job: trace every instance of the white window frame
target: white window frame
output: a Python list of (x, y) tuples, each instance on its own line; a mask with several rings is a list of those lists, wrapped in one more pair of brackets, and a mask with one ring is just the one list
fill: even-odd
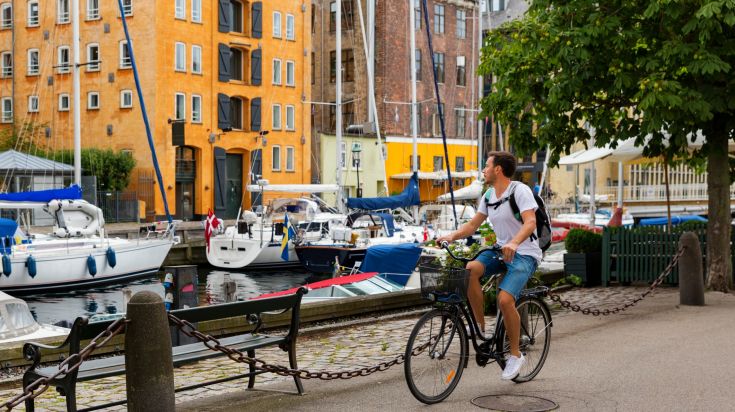
[[(69, 46), (59, 46), (57, 49), (57, 69), (58, 73), (69, 73), (71, 70), (71, 51)], [(67, 53), (65, 62), (62, 58), (64, 54), (63, 52)]]
[(28, 97), (28, 113), (38, 113), (39, 111), (39, 97), (36, 95), (31, 95), (29, 96)]
[(281, 85), (282, 83), (282, 61), (279, 59), (273, 59), (272, 82), (273, 85)]
[[(28, 2), (27, 9), (27, 27), (38, 27), (40, 24), (40, 8), (38, 0), (33, 0)], [(35, 7), (35, 16), (32, 15), (33, 4)]]
[[(91, 92), (87, 92), (87, 110), (99, 110), (100, 108), (100, 96), (99, 92), (95, 91)], [(94, 96), (96, 96), (96, 106), (92, 104), (92, 101)]]
[(175, 19), (179, 19), (184, 20), (186, 19), (186, 0), (174, 0), (175, 6), (174, 4), (175, 14)]
[[(192, 45), (192, 63), (191, 72), (194, 74), (202, 74), (202, 47), (198, 45)], [(196, 67), (198, 64), (198, 68)]]
[(100, 20), (99, 1), (101, 0), (86, 0), (86, 20)]
[[(181, 120), (186, 121), (186, 93), (176, 92), (174, 100), (174, 120)], [(181, 111), (182, 117), (178, 117), (179, 112), (178, 107), (179, 109), (179, 97), (181, 97)]]
[[(100, 71), (101, 67), (100, 52), (100, 47), (98, 43), (91, 43), (86, 46), (87, 59), (86, 72), (95, 72)], [(91, 48), (97, 47), (97, 59), (98, 60), (94, 61), (90, 59), (91, 53)]]
[(295, 19), (294, 15), (290, 14), (286, 14), (286, 39), (289, 40), (295, 40)]
[[(191, 99), (191, 122), (197, 124), (202, 123), (202, 95), (192, 94)], [(197, 108), (194, 101), (198, 101), (198, 108)]]
[(279, 104), (273, 104), (272, 107), (272, 130), (281, 130), (282, 128), (282, 118), (281, 105)]
[[(0, 4), (0, 29), (8, 29), (12, 28), (13, 24), (13, 10), (12, 3), (8, 2)], [(10, 13), (9, 14), (9, 19), (5, 19), (6, 13)], [(5, 11), (9, 9), (9, 12), (7, 12)]]
[[(280, 172), (281, 170), (281, 149), (280, 145), (273, 145), (271, 151), (271, 170), (273, 171)], [(277, 156), (276, 154), (277, 151)]]
[(129, 17), (133, 16), (133, 0), (122, 0), (123, 5), (123, 9), (125, 17)]
[[(295, 106), (291, 105), (287, 105), (285, 106), (286, 110), (286, 123), (285, 127), (287, 131), (295, 131)], [(289, 122), (289, 118), (290, 116), (290, 120)]]
[(287, 60), (286, 63), (286, 86), (290, 86), (294, 87), (295, 85), (295, 62), (291, 60)]
[[(71, 7), (69, 0), (57, 0), (57, 17), (56, 24), (69, 24), (71, 21), (70, 15), (71, 15), (70, 11)], [(66, 13), (62, 13), (62, 9), (65, 4), (67, 10)]]
[(175, 42), (175, 61), (174, 68), (176, 72), (186, 72), (186, 47), (185, 43), (181, 42)]
[[(40, 73), (40, 54), (39, 49), (32, 48), (27, 51), (27, 76), (38, 76)], [(36, 59), (35, 65), (32, 65), (32, 57), (31, 57), (34, 52), (36, 56), (35, 61)]]
[[(467, 21), (466, 10), (457, 9), (455, 14), (456, 16), (455, 30), (455, 34), (458, 39), (466, 39), (467, 33)], [(464, 24), (460, 25), (460, 20)], [(460, 27), (462, 29), (460, 32)]]
[(195, 23), (201, 23), (202, 21), (202, 1), (200, 0), (191, 0), (191, 21)]
[[(3, 97), (5, 98), (0, 99), (0, 110), (3, 112), (0, 118), (0, 122), (5, 123), (13, 123), (13, 103), (12, 98), (8, 97)], [(6, 103), (9, 103), (9, 111), (6, 111)]]
[[(7, 78), (13, 76), (13, 61), (14, 61), (12, 52), (8, 51), (0, 53), (0, 77)], [(8, 61), (10, 62), (9, 66), (5, 64), (6, 60), (6, 56), (8, 56)]]
[[(60, 93), (58, 97), (58, 111), (61, 112), (69, 112), (70, 110), (70, 95), (67, 93)], [(65, 105), (61, 103), (65, 100)]]
[[(132, 58), (130, 54), (129, 48), (127, 46), (127, 40), (123, 40), (119, 42), (119, 69), (132, 69)], [(125, 57), (125, 53), (126, 49), (128, 54), (127, 58)]]
[(288, 172), (294, 172), (295, 170), (295, 147), (293, 146), (286, 146), (286, 158), (285, 171)]
[(274, 10), (273, 15), (273, 21), (272, 19), (273, 25), (272, 36), (275, 38), (282, 38), (282, 16), (280, 12)]
[[(128, 89), (125, 89), (120, 91), (120, 108), (127, 109), (132, 108), (133, 106), (133, 94), (132, 90)], [(129, 99), (129, 103), (125, 101), (127, 100), (125, 99)]]

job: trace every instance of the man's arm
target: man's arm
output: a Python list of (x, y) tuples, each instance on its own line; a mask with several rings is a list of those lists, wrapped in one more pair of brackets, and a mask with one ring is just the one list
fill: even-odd
[[(486, 219), (488, 217), (483, 213), (477, 212), (472, 219), (468, 222), (464, 224), (457, 230), (448, 235), (442, 236), (437, 239), (437, 244), (441, 244), (441, 242), (446, 241), (451, 242), (460, 239), (465, 238), (473, 234)], [(535, 222), (534, 225), (535, 228)]]

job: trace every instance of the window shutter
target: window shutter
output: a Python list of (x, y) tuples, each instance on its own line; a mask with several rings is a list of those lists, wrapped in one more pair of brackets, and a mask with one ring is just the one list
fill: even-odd
[(252, 6), (252, 38), (262, 38), (262, 2), (254, 2)]
[(226, 168), (227, 161), (226, 149), (219, 147), (215, 147), (214, 152), (214, 213), (224, 217), (226, 210), (227, 181)]
[(218, 0), (218, 13), (219, 17), (218, 22), (218, 31), (222, 33), (228, 33), (230, 30), (231, 15), (230, 0)]
[(218, 46), (219, 62), (219, 82), (228, 82), (230, 79), (232, 74), (231, 69), (231, 51), (228, 45), (220, 43)]
[(218, 128), (224, 131), (228, 131), (231, 130), (230, 113), (230, 97), (224, 94), (220, 93), (218, 95)]
[(261, 85), (262, 75), (262, 49), (255, 49), (251, 54), (251, 85), (257, 86)]
[(257, 132), (261, 131), (261, 98), (258, 97), (251, 100), (251, 107), (250, 109), (251, 117), (250, 121), (251, 125), (251, 131), (257, 131)]

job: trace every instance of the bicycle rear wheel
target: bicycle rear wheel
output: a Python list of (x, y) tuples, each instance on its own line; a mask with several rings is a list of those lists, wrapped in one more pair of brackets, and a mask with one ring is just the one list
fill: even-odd
[(462, 375), (466, 359), (467, 338), (463, 323), (458, 316), (442, 309), (434, 309), (421, 317), (415, 326), (410, 336), (406, 347), (404, 368), (406, 381), (411, 392), (418, 400), (426, 404), (434, 404), (442, 401), (450, 395), (457, 385)]
[[(521, 317), (520, 350), (526, 360), (514, 382), (518, 383), (530, 381), (539, 373), (545, 362), (549, 351), (551, 335), (551, 316), (545, 304), (537, 298), (523, 298), (518, 301), (516, 307)], [(498, 334), (497, 351), (507, 355), (510, 351), (509, 340), (504, 326), (501, 322)], [(505, 359), (501, 358), (497, 361), (501, 369), (505, 368)]]

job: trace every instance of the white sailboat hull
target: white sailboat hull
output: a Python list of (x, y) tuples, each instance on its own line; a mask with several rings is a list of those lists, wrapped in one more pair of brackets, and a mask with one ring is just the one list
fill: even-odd
[(228, 269), (255, 268), (276, 268), (294, 266), (300, 266), (292, 241), (288, 243), (289, 257), (288, 261), (281, 259), (281, 236), (274, 236), (272, 242), (268, 231), (266, 239), (261, 240), (257, 234), (252, 238), (244, 234), (225, 234), (212, 237), (207, 254), (207, 261), (215, 267)]

